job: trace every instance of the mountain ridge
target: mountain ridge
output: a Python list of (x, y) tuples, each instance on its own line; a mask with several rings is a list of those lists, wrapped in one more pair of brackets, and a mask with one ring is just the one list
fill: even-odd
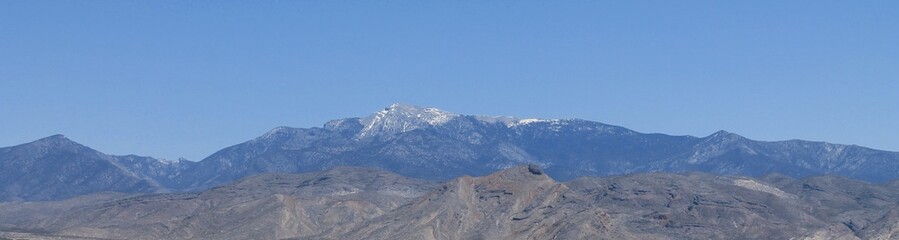
[[(719, 161), (723, 154), (728, 159), (749, 158), (753, 155), (773, 148), (772, 152), (789, 152), (794, 150), (779, 145), (793, 145), (795, 149), (818, 148), (826, 149), (823, 154), (829, 153), (829, 148), (847, 149), (862, 148), (862, 152), (871, 151), (881, 155), (893, 155), (886, 158), (899, 160), (899, 153), (876, 150), (857, 146), (794, 140), (766, 142), (753, 140), (722, 130), (705, 137), (678, 136), (656, 133), (642, 133), (618, 126), (580, 119), (544, 119), (463, 115), (432, 108), (403, 104), (394, 104), (365, 118), (346, 118), (329, 121), (319, 128), (289, 128), (304, 133), (294, 133), (292, 137), (300, 136), (310, 142), (319, 141), (310, 134), (336, 133), (337, 137), (327, 139), (331, 145), (316, 154), (339, 154), (343, 151), (356, 148), (361, 144), (366, 144), (370, 147), (382, 147), (370, 155), (388, 155), (399, 152), (437, 161), (454, 157), (437, 154), (426, 154), (435, 152), (434, 146), (414, 146), (414, 141), (428, 141), (441, 142), (442, 151), (456, 150), (460, 154), (452, 165), (480, 162), (489, 167), (471, 166), (473, 170), (467, 173), (476, 175), (522, 163), (534, 163), (548, 168), (563, 180), (581, 175), (603, 175), (647, 171), (664, 171), (670, 169), (681, 171), (693, 170), (756, 175), (771, 172), (775, 166), (752, 170), (742, 170), (743, 166), (709, 166), (705, 169), (688, 166)], [(599, 170), (576, 173), (576, 169), (569, 169), (570, 174), (561, 174), (551, 166), (558, 163), (558, 159), (567, 156), (540, 156), (539, 144), (520, 139), (509, 139), (516, 137), (561, 140), (573, 139), (554, 139), (565, 133), (570, 136), (587, 135), (577, 140), (588, 140), (612, 136), (622, 136), (617, 140), (630, 141), (628, 148), (641, 148), (635, 144), (671, 141), (670, 146), (690, 145), (694, 141), (717, 139), (718, 143), (695, 144), (692, 152), (682, 149), (672, 151), (690, 152), (690, 158), (682, 158), (673, 153), (658, 153), (668, 155), (666, 159), (645, 163), (643, 168), (632, 162), (639, 163), (642, 159), (615, 162), (613, 168), (630, 165), (627, 169), (603, 172)], [(832, 173), (851, 176), (871, 181), (884, 181), (897, 174), (880, 173), (876, 176), (866, 178), (865, 174), (852, 174), (853, 169), (841, 170), (839, 164), (848, 165), (846, 162), (834, 164), (836, 157), (826, 158), (833, 166), (815, 163), (819, 156), (805, 156), (805, 162), (790, 162), (787, 158), (793, 156), (772, 156), (778, 162), (773, 165), (789, 165), (787, 175), (802, 176), (809, 174)], [(323, 162), (378, 167), (378, 164), (353, 162), (344, 156), (330, 156), (335, 161), (319, 160)], [(585, 161), (579, 161), (586, 169), (597, 169), (596, 164)], [(314, 143), (291, 146), (295, 148), (317, 148)], [(460, 173), (438, 175), (437, 179), (448, 179)], [(396, 160), (398, 156), (382, 156), (388, 160)], [(383, 126), (372, 126), (378, 118)], [(366, 132), (372, 129), (388, 129), (383, 131)], [(649, 136), (629, 139), (625, 136)], [(401, 160), (406, 164), (416, 162), (411, 160)], [(813, 166), (820, 169), (803, 169), (807, 166)], [(592, 151), (584, 148), (576, 150), (581, 152)], [(395, 145), (405, 140), (403, 147)], [(654, 148), (665, 148), (658, 143)], [(313, 159), (317, 156), (307, 156), (306, 159)], [(276, 150), (269, 153), (279, 155)], [(745, 162), (750, 166), (756, 162)], [(394, 168), (380, 164), (387, 169)], [(371, 141), (370, 137), (381, 141)], [(595, 163), (597, 156), (592, 156)], [(216, 157), (212, 154), (208, 159)], [(856, 162), (864, 161), (856, 158)], [(794, 165), (802, 165), (798, 169)]]
[[(642, 133), (623, 127), (581, 119), (545, 119), (467, 115), (405, 104), (393, 104), (367, 116), (331, 120), (318, 127), (307, 128), (277, 127), (253, 139), (224, 148), (197, 162), (185, 161), (168, 162), (153, 158), (134, 155), (117, 156), (104, 154), (74, 142), (62, 135), (54, 135), (29, 143), (0, 149), (0, 163), (9, 165), (5, 170), (9, 176), (24, 176), (30, 162), (38, 162), (44, 151), (57, 150), (56, 160), (68, 160), (70, 171), (89, 173), (101, 171), (92, 167), (91, 162), (107, 162), (114, 175), (144, 183), (145, 187), (130, 189), (110, 186), (116, 181), (105, 181), (106, 186), (87, 191), (110, 190), (146, 192), (192, 191), (206, 189), (259, 173), (297, 173), (318, 171), (339, 166), (373, 167), (392, 171), (406, 176), (437, 180), (451, 179), (462, 175), (481, 176), (499, 170), (523, 164), (535, 164), (562, 181), (584, 176), (603, 176), (645, 172), (681, 172), (694, 171), (733, 175), (760, 176), (777, 172), (795, 178), (815, 175), (832, 174), (873, 182), (883, 182), (899, 179), (899, 153), (873, 149), (859, 146), (800, 140), (758, 141), (722, 130), (703, 137), (669, 135), (658, 133)], [(15, 190), (0, 191), (1, 200), (46, 200), (70, 197), (75, 193), (34, 195)], [(36, 177), (50, 179), (67, 174), (58, 169)], [(10, 149), (27, 146), (35, 149), (27, 153), (10, 154)], [(0, 182), (9, 185), (18, 180), (8, 177)], [(78, 159), (85, 159), (85, 167), (79, 167)]]
[(150, 157), (132, 155), (118, 156), (105, 154), (76, 142), (60, 134), (56, 134), (27, 143), (0, 149), (0, 197), (0, 201), (27, 200), (25, 201), (62, 199), (90, 193), (108, 191), (149, 193), (170, 191), (171, 179), (187, 166), (194, 163), (181, 161), (166, 163)]

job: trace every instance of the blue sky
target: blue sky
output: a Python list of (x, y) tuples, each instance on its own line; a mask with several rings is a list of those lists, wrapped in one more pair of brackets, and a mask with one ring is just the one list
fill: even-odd
[(367, 115), (394, 102), (436, 107), (457, 113), (552, 118), (580, 118), (628, 127), (638, 131), (703, 136), (722, 129), (760, 140), (806, 139), (860, 145), (899, 152), (899, 1), (281, 1), (0, 1), (0, 146), (15, 145), (58, 133), (103, 152), (198, 160), (226, 146), (249, 140), (276, 126), (316, 127), (331, 119)]

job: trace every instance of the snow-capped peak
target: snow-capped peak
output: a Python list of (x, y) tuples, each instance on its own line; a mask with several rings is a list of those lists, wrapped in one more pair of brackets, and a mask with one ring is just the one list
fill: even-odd
[(395, 103), (386, 108), (358, 121), (364, 126), (362, 130), (357, 137), (362, 138), (385, 134), (392, 134), (406, 132), (430, 126), (439, 126), (461, 115), (444, 111), (436, 108), (422, 107), (412, 105)]

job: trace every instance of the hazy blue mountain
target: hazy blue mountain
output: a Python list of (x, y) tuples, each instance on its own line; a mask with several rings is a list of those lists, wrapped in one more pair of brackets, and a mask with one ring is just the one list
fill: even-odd
[(0, 148), (0, 201), (21, 200), (47, 200), (67, 198), (89, 193), (108, 191), (125, 192), (153, 192), (164, 191), (176, 173), (194, 162), (164, 162), (148, 157), (132, 156), (115, 156), (107, 155), (72, 141), (61, 135), (55, 135), (32, 142), (12, 147)]
[(520, 164), (537, 164), (559, 180), (567, 180), (582, 176), (599, 176), (642, 172), (697, 171), (724, 174), (756, 176), (771, 173), (778, 173), (793, 177), (826, 174), (835, 174), (875, 182), (888, 181), (899, 177), (899, 153), (875, 150), (862, 147), (796, 140), (772, 142), (754, 141), (732, 133), (721, 131), (706, 137), (680, 136), (641, 133), (617, 126), (579, 119), (528, 119), (462, 115), (431, 108), (394, 104), (367, 117), (332, 120), (320, 128), (300, 128), (278, 127), (253, 140), (223, 149), (192, 166), (179, 178), (177, 187), (183, 189), (201, 189), (229, 182), (252, 174), (266, 172), (303, 172), (323, 170), (338, 166), (357, 166), (383, 168), (407, 176), (436, 180), (444, 180), (463, 175), (481, 175)]
[(147, 192), (201, 190), (231, 182), (258, 173), (294, 173), (318, 171), (340, 166), (372, 167), (391, 171), (406, 176), (434, 180), (445, 180), (464, 175), (480, 176), (521, 164), (536, 164), (560, 181), (583, 176), (602, 176), (646, 172), (681, 172), (694, 171), (722, 174), (754, 176), (775, 173), (797, 178), (815, 175), (832, 174), (873, 182), (884, 182), (899, 178), (899, 153), (854, 146), (796, 140), (770, 142), (756, 141), (731, 133), (720, 131), (705, 137), (681, 136), (641, 133), (621, 127), (580, 119), (529, 119), (462, 115), (431, 108), (395, 104), (366, 117), (332, 120), (317, 128), (278, 127), (255, 139), (223, 149), (200, 161), (163, 161), (148, 157), (107, 155), (73, 142), (60, 135), (53, 136), (30, 143), (0, 149), (0, 201), (57, 199), (103, 191), (132, 192)]

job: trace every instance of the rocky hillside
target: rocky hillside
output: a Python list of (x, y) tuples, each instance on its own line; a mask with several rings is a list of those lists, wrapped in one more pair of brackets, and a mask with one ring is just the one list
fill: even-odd
[[(534, 165), (504, 170), (485, 177), (473, 177), (465, 176), (451, 181), (409, 205), (394, 210), (378, 218), (363, 224), (347, 234), (336, 237), (342, 239), (619, 239), (632, 238), (602, 209), (591, 205), (586, 197), (575, 192), (545, 175), (539, 167)], [(333, 236), (320, 236), (324, 238), (333, 238)]]
[[(29, 235), (34, 236), (115, 239), (278, 239), (316, 235), (339, 234), (356, 225), (384, 214), (425, 194), (434, 187), (434, 183), (404, 177), (378, 170), (347, 168), (340, 168), (327, 171), (303, 174), (264, 174), (243, 179), (237, 182), (198, 193), (153, 194), (113, 198), (93, 197), (76, 198), (57, 202), (11, 203), (0, 205), (0, 228), (14, 232), (11, 236)], [(69, 207), (64, 210), (57, 206)]]
[(825, 176), (796, 179), (776, 174), (755, 178), (732, 176), (716, 176), (704, 173), (649, 173), (609, 177), (585, 177), (567, 182), (556, 182), (536, 165), (511, 168), (481, 177), (463, 176), (440, 184), (408, 178), (379, 170), (352, 168), (341, 168), (305, 174), (265, 174), (246, 178), (231, 184), (196, 193), (126, 195), (122, 194), (95, 194), (54, 202), (0, 203), (0, 237), (32, 239), (392, 239), (776, 239), (895, 239), (899, 205), (899, 183), (873, 184), (835, 176)]

